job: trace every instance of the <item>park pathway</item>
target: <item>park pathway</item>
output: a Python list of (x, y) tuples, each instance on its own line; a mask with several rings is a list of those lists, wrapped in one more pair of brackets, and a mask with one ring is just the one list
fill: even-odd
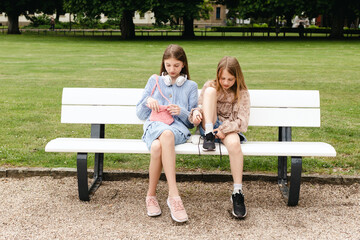
[(237, 220), (230, 217), (230, 195), (231, 183), (179, 182), (179, 188), (190, 219), (187, 224), (176, 224), (172, 222), (166, 203), (167, 189), (166, 182), (160, 181), (158, 192), (158, 197), (163, 213), (159, 218), (147, 218), (144, 202), (147, 186), (147, 179), (138, 178), (122, 181), (105, 181), (90, 202), (79, 202), (77, 194), (77, 183), (75, 177), (56, 178), (47, 177), (11, 178), (0, 178), (0, 207), (1, 211), (0, 226), (0, 239), (246, 239), (360, 239), (360, 185), (356, 183), (351, 185), (337, 185), (310, 183), (306, 182), (302, 184), (300, 200), (298, 207), (287, 207), (282, 198), (275, 183), (260, 181), (249, 181), (244, 183), (245, 197), (248, 209), (248, 215), (246, 220)]

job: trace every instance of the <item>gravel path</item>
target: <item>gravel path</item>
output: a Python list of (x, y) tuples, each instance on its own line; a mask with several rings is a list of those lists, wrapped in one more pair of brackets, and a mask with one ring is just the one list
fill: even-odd
[(179, 183), (179, 188), (190, 219), (187, 224), (177, 224), (172, 222), (166, 203), (167, 190), (166, 182), (161, 181), (159, 185), (158, 197), (163, 213), (160, 217), (150, 218), (146, 214), (144, 201), (147, 187), (147, 179), (134, 179), (123, 181), (106, 181), (97, 191), (90, 202), (79, 202), (77, 194), (77, 185), (76, 178), (72, 177), (57, 179), (50, 177), (32, 177), (23, 179), (7, 178), (0, 178), (0, 208), (1, 212), (0, 229), (0, 239), (162, 239), (320, 239), (360, 239), (360, 187), (358, 183), (350, 185), (329, 185), (306, 183), (302, 183), (299, 205), (295, 207), (287, 207), (282, 199), (276, 184), (262, 181), (249, 181), (244, 183), (245, 200), (248, 208), (248, 217), (244, 220), (237, 220), (230, 217), (230, 195), (231, 183), (218, 183), (184, 182)]

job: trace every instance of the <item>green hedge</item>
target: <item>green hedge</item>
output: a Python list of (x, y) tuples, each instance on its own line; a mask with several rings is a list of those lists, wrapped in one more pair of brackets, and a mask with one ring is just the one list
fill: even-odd
[[(261, 27), (256, 26), (252, 27), (242, 27), (244, 26), (236, 27), (227, 26), (221, 27), (223, 26), (219, 27), (211, 27), (211, 31), (218, 32), (273, 32), (277, 31), (275, 27)], [(329, 33), (331, 32), (331, 28), (318, 28), (310, 27), (304, 29), (304, 33)], [(281, 27), (279, 32), (296, 32), (300, 31), (297, 28)], [(346, 28), (348, 29), (344, 29), (344, 34), (350, 33), (353, 34), (360, 34), (360, 29), (350, 29)]]
[[(274, 27), (247, 27), (239, 26), (241, 27), (225, 26), (216, 26), (218, 27), (213, 27), (212, 26), (211, 31), (218, 32), (276, 32), (276, 28)], [(331, 33), (331, 28), (316, 28), (310, 27), (312, 28), (306, 28), (304, 29), (304, 33)], [(280, 32), (298, 33), (298, 28), (281, 27)], [(360, 34), (360, 29), (344, 29), (343, 33), (346, 34)]]

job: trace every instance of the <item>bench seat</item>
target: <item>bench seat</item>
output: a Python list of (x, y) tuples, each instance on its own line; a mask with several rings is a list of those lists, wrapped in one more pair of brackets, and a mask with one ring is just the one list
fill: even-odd
[[(57, 138), (48, 143), (45, 150), (47, 152), (71, 152), (75, 153), (79, 152), (90, 153), (130, 153), (147, 154), (149, 152), (145, 144), (142, 140), (132, 139), (112, 139), (78, 138)], [(328, 156), (336, 156), (336, 151), (331, 145), (321, 142), (271, 142), (249, 141), (249, 142), (242, 144), (242, 151), (245, 156), (304, 156), (302, 157), (313, 156), (319, 157)], [(177, 154), (199, 154), (198, 144), (186, 143), (184, 144), (178, 145), (174, 148)], [(200, 155), (219, 155), (220, 153), (218, 144), (216, 144), (216, 151), (202, 151), (202, 144), (200, 144)], [(224, 156), (229, 154), (226, 148), (222, 143), (221, 148), (221, 152)]]

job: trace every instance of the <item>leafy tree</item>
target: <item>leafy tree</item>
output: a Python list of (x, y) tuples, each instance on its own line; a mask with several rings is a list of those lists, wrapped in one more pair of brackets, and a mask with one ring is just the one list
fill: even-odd
[(78, 15), (84, 17), (92, 19), (100, 19), (102, 13), (106, 15), (107, 17), (115, 19), (120, 19), (119, 23), (121, 31), (122, 38), (126, 39), (130, 39), (135, 37), (135, 27), (133, 21), (133, 16), (135, 11), (141, 11), (145, 12), (151, 8), (150, 5), (151, 0), (138, 0), (136, 1), (126, 0), (70, 0), (65, 0), (65, 9), (68, 11)]
[(360, 17), (360, 0), (316, 0), (316, 6), (312, 9), (307, 10), (306, 12), (312, 13), (314, 12), (310, 12), (315, 10), (317, 14), (312, 16), (321, 14), (324, 16), (328, 17), (330, 21), (331, 31), (330, 37), (335, 38), (343, 38), (343, 29), (345, 25), (346, 20), (350, 21), (356, 18), (356, 17)]
[(316, 17), (321, 14), (330, 19), (331, 33), (331, 37), (335, 38), (339, 38), (343, 36), (343, 29), (346, 19), (350, 20), (360, 16), (360, 0), (281, 0), (269, 0), (265, 1), (259, 0), (235, 0), (240, 2), (237, 10), (242, 18), (252, 18), (256, 19), (260, 17), (270, 19), (271, 23), (278, 16), (284, 17), (287, 21), (288, 26), (290, 26), (293, 15), (301, 15), (304, 13), (307, 17), (312, 18)]
[(37, 12), (53, 13), (55, 11), (56, 7), (62, 4), (62, 0), (52, 0), (54, 1), (46, 0), (15, 0), (17, 1), (11, 0), (0, 0), (0, 12), (5, 12), (8, 17), (8, 34), (20, 34), (19, 28), (19, 24), (18, 19), (20, 15), (27, 15), (30, 11), (30, 13)]
[(127, 39), (131, 39), (135, 37), (135, 26), (133, 22), (133, 17), (135, 11), (145, 12), (151, 9), (151, 4), (152, 0), (139, 0), (135, 1), (129, 0), (120, 0), (122, 1), (114, 0), (103, 0), (104, 3), (101, 9), (104, 14), (111, 18), (120, 19), (120, 24), (121, 34), (122, 38)]
[(79, 22), (81, 24), (85, 24), (92, 27), (101, 20), (101, 10), (100, 12), (101, 5), (101, 1), (93, 0), (65, 0), (64, 3), (64, 10), (72, 14), (76, 14), (74, 16), (75, 20)]
[(35, 11), (37, 7), (37, 1), (25, 0), (14, 1), (12, 0), (1, 0), (0, 3), (0, 12), (5, 12), (8, 18), (8, 34), (20, 34), (19, 28), (19, 24), (18, 19), (21, 14), (26, 14), (26, 11)]
[(286, 19), (287, 27), (292, 25), (291, 21), (295, 14), (301, 14), (301, 1), (295, 0), (269, 0), (265, 1), (259, 0), (236, 0), (239, 2), (236, 10), (241, 18), (266, 19), (269, 26), (273, 26), (276, 22), (276, 19), (280, 17), (281, 18)]
[(174, 19), (182, 19), (184, 24), (183, 37), (195, 37), (193, 25), (194, 19), (201, 19), (199, 18), (207, 19), (209, 18), (209, 14), (212, 9), (211, 4), (209, 0), (181, 0), (177, 1), (173, 0), (161, 0), (154, 2), (152, 6), (152, 10), (155, 14), (156, 20), (158, 24), (161, 24), (169, 22), (174, 22)]

